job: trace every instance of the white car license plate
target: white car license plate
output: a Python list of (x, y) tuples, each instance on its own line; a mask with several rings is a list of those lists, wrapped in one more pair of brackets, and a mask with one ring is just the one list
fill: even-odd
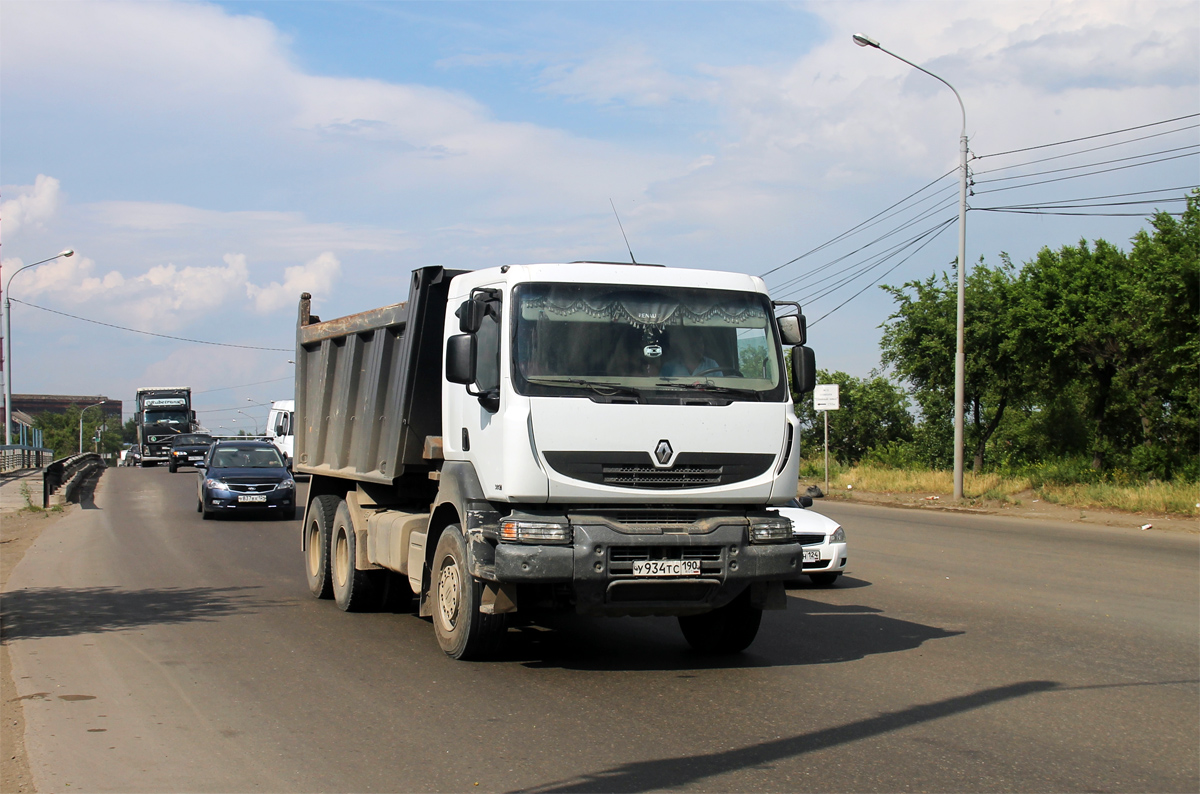
[(816, 549), (809, 550), (805, 549), (803, 552), (803, 562), (819, 562), (821, 559), (820, 550)]
[(238, 497), (238, 503), (262, 503), (266, 502), (267, 498), (265, 494), (240, 494)]
[(189, 456), (188, 460), (191, 461), (198, 461), (203, 460), (203, 456), (197, 455), (195, 456)]
[(693, 576), (701, 574), (700, 560), (635, 560), (633, 564), (633, 576), (644, 577)]

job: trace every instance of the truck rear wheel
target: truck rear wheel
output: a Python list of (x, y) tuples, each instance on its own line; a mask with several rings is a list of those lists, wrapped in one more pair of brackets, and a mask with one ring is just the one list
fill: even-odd
[(349, 508), (344, 501), (339, 499), (333, 521), (330, 551), (330, 565), (333, 595), (338, 607), (344, 611), (366, 611), (379, 606), (382, 594), (381, 571), (369, 570), (358, 570), (356, 566), (357, 542)]
[(679, 624), (686, 641), (697, 651), (712, 654), (731, 654), (743, 651), (754, 641), (760, 625), (763, 610), (750, 605), (750, 591), (749, 588), (730, 603), (705, 614), (679, 617)]
[(497, 653), (507, 627), (504, 615), (485, 615), (480, 610), (483, 585), (471, 575), (468, 568), (466, 545), (460, 529), (456, 524), (445, 527), (439, 539), (433, 560), (430, 583), (434, 629), (440, 646), (451, 658), (467, 660), (487, 658)]
[(305, 538), (305, 552), (307, 578), (310, 591), (314, 597), (322, 599), (331, 598), (333, 594), (330, 570), (330, 541), (335, 512), (341, 500), (335, 495), (321, 495), (312, 500), (306, 515)]

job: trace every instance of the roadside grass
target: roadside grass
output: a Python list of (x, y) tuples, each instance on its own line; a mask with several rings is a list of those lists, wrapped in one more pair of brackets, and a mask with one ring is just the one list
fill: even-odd
[[(1183, 516), (1200, 516), (1200, 484), (1176, 481), (1135, 484), (1095, 483), (1052, 483), (1034, 475), (1010, 475), (994, 472), (978, 474), (968, 471), (964, 473), (964, 497), (971, 500), (985, 500), (1020, 504), (1023, 495), (1068, 507), (1112, 509), (1137, 513), (1161, 513)], [(926, 494), (948, 499), (953, 495), (953, 473), (949, 471), (890, 468), (867, 464), (843, 466), (830, 461), (830, 489), (836, 491), (855, 490), (882, 493)], [(817, 458), (801, 461), (801, 476), (803, 480), (824, 486), (824, 460)]]

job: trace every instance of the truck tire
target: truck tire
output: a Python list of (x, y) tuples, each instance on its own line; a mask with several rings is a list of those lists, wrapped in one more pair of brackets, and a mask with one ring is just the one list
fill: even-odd
[(383, 571), (356, 569), (356, 539), (349, 508), (343, 500), (338, 500), (332, 526), (329, 558), (333, 597), (338, 607), (344, 611), (351, 612), (369, 611), (380, 606), (383, 587), (380, 575)]
[(750, 605), (750, 593), (748, 589), (725, 606), (700, 615), (678, 617), (679, 624), (686, 641), (697, 651), (710, 654), (734, 654), (745, 650), (754, 640), (761, 622), (762, 610)]
[(309, 588), (313, 596), (320, 599), (328, 599), (333, 596), (332, 583), (330, 572), (330, 541), (334, 515), (341, 500), (335, 495), (322, 495), (315, 498), (309, 506), (306, 517), (307, 525), (305, 529), (305, 551), (306, 571)]
[(505, 615), (485, 615), (480, 610), (482, 584), (470, 575), (467, 563), (467, 549), (461, 530), (456, 524), (445, 527), (438, 541), (431, 568), (430, 595), (435, 633), (440, 646), (445, 653), (455, 659), (474, 660), (490, 658), (499, 650), (506, 628)]

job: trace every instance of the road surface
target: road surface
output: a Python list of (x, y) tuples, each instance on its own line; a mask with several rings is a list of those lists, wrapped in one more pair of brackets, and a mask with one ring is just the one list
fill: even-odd
[(46, 530), (13, 573), (4, 602), (17, 688), (24, 704), (30, 765), (39, 791), (439, 791), (634, 792), (667, 789), (698, 791), (1200, 791), (1200, 536), (838, 504), (817, 505), (845, 526), (851, 545), (850, 572), (835, 589), (793, 588), (787, 611), (766, 613), (758, 639), (744, 655), (718, 661), (691, 653), (672, 618), (557, 619), (513, 630), (502, 661), (457, 663), (440, 652), (428, 622), (408, 613), (345, 614), (307, 595), (296, 521), (200, 521), (192, 471), (122, 468), (106, 472), (92, 502)]

